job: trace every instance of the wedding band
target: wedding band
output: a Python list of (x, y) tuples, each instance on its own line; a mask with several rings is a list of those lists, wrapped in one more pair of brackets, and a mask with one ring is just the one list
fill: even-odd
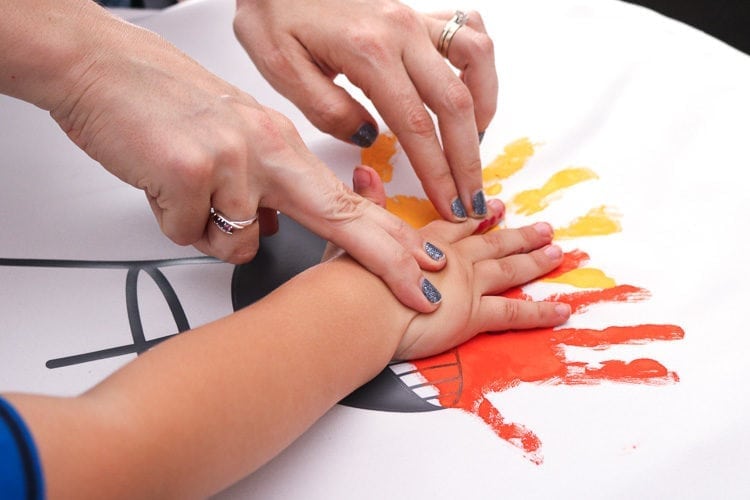
[(453, 38), (458, 30), (468, 22), (469, 16), (462, 11), (457, 10), (449, 21), (445, 25), (438, 42), (437, 49), (443, 57), (448, 58), (449, 49)]
[(245, 228), (251, 225), (257, 221), (258, 216), (257, 214), (249, 219), (242, 221), (233, 221), (228, 219), (212, 207), (210, 209), (210, 216), (213, 223), (223, 232), (230, 235), (236, 230)]

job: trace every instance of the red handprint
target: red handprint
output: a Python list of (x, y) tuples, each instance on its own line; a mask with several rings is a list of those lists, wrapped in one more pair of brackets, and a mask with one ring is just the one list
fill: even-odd
[[(629, 326), (610, 326), (600, 330), (575, 328), (543, 329), (497, 333), (484, 333), (444, 354), (412, 362), (418, 371), (438, 392), (437, 399), (443, 407), (460, 409), (480, 417), (500, 438), (521, 449), (531, 461), (538, 464), (542, 462), (541, 441), (533, 431), (520, 424), (506, 421), (501, 413), (486, 397), (487, 393), (504, 391), (522, 383), (541, 383), (557, 385), (596, 384), (604, 380), (627, 383), (663, 384), (679, 381), (679, 376), (653, 359), (637, 359), (630, 362), (615, 360), (605, 361), (596, 366), (566, 358), (565, 346), (604, 348), (610, 345), (642, 343), (660, 340), (676, 340), (684, 337), (684, 331), (678, 326), (645, 324)], [(555, 295), (549, 299), (569, 303), (574, 311), (579, 313), (591, 304), (603, 302), (627, 302), (643, 300), (649, 296), (648, 290), (628, 285), (619, 285), (611, 288)], [(579, 250), (566, 254), (565, 262), (547, 277), (558, 276), (580, 265), (588, 259), (587, 255)], [(503, 295), (516, 298), (528, 298), (521, 288), (510, 290)]]

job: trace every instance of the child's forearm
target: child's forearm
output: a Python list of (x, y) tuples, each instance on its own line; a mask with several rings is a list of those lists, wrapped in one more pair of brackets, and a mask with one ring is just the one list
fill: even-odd
[(228, 317), (179, 336), (154, 348), (79, 398), (70, 399), (18, 396), (8, 397), (27, 420), (39, 447), (50, 495), (63, 491), (69, 493), (81, 488), (74, 496), (96, 495), (107, 498), (121, 493), (133, 497), (156, 496), (203, 497), (252, 472), (288, 445), (341, 398), (379, 372), (391, 358), (414, 312), (402, 307), (379, 279), (347, 259), (340, 259), (309, 270), (258, 303)]

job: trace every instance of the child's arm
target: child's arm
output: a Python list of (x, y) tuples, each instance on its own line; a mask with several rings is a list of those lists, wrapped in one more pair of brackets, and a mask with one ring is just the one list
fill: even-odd
[(484, 296), (533, 279), (560, 264), (559, 248), (549, 246), (552, 236), (548, 226), (498, 231), (482, 236), (469, 236), (479, 223), (473, 220), (459, 225), (437, 221), (422, 231), (447, 254), (446, 270), (429, 277), (443, 294), (443, 306), (430, 315), (419, 315), (401, 305), (382, 281), (345, 256), (307, 270), (261, 301), (230, 316), (170, 339), (132, 362), (77, 399), (10, 394), (7, 398), (25, 418), (39, 448), (49, 497), (206, 497), (255, 470), (293, 441), (339, 400), (375, 375), (393, 358), (412, 358), (442, 351), (485, 329), (555, 325), (566, 321), (570, 310), (556, 311), (555, 304), (511, 302), (504, 298)]

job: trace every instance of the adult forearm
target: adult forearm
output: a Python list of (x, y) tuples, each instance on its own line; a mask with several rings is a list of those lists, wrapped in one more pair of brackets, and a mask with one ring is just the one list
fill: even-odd
[(105, 37), (125, 27), (125, 23), (115, 18), (91, 0), (0, 0), (0, 13), (2, 17), (0, 24), (0, 92), (25, 100), (47, 110), (53, 109), (69, 94), (91, 63), (90, 59)]

